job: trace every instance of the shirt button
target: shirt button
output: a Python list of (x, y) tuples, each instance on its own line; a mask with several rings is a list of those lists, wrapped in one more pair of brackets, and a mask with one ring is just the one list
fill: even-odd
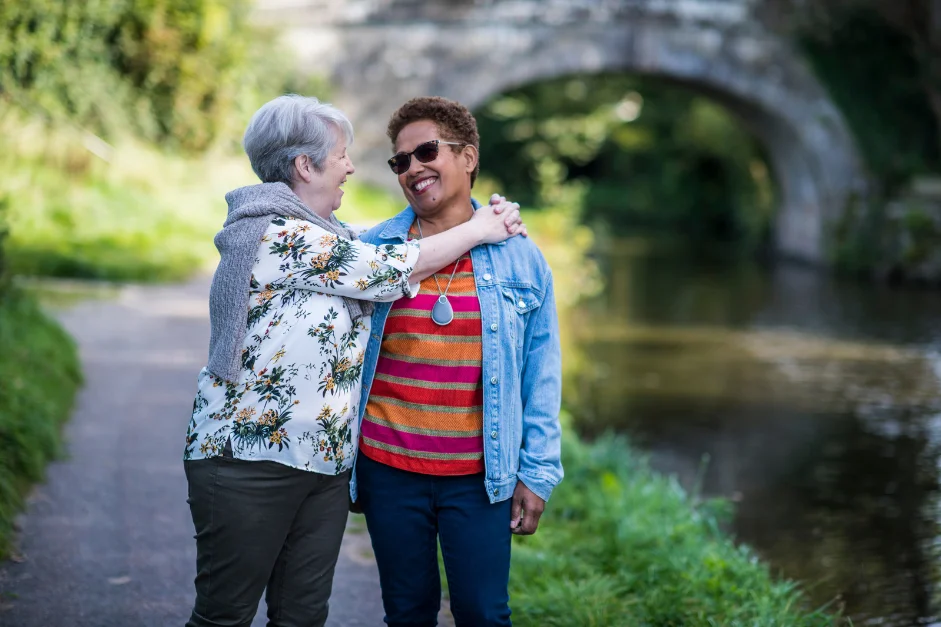
[(487, 273), (483, 275), (483, 279), (486, 281), (490, 281), (492, 278), (491, 274)]
[(490, 325), (490, 330), (495, 332), (496, 330), (497, 332), (498, 327), (497, 323), (494, 323)]
[(499, 382), (498, 381), (497, 377), (492, 377), (490, 380), (491, 384), (495, 385)]
[(491, 431), (490, 436), (493, 439), (497, 439), (498, 435), (497, 431), (493, 430), (495, 431)]

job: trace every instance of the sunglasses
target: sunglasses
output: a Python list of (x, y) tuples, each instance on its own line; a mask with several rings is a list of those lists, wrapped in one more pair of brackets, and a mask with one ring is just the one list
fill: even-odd
[(421, 163), (429, 163), (435, 160), (439, 154), (439, 144), (450, 145), (466, 146), (466, 143), (450, 142), (438, 140), (433, 140), (420, 144), (412, 152), (401, 152), (396, 154), (387, 161), (391, 169), (395, 174), (399, 175), (408, 171), (410, 167), (412, 154)]

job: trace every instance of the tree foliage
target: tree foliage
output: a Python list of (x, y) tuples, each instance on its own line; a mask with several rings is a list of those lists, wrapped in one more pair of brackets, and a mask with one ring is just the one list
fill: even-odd
[(941, 119), (941, 0), (767, 0), (767, 4), (774, 17), (800, 30), (811, 32), (823, 37), (844, 27), (848, 18), (861, 13), (867, 13), (877, 16), (888, 26), (899, 33), (904, 39), (904, 47), (918, 65), (918, 80), (936, 115)]
[(884, 184), (885, 192), (890, 195), (917, 173), (941, 171), (941, 0), (767, 0), (763, 5), (770, 21), (797, 35), (815, 69), (829, 89), (852, 127), (871, 170)]
[(286, 77), (261, 61), (270, 47), (263, 34), (256, 31), (249, 23), (250, 0), (89, 0), (83, 3), (58, 0), (0, 3), (0, 19), (6, 27), (0, 31), (0, 95), (52, 118), (66, 119), (107, 136), (128, 125), (146, 138), (189, 149), (205, 149), (224, 128), (244, 94), (262, 83), (282, 80)]
[(5, 216), (7, 208), (7, 199), (0, 197), (0, 304), (4, 301), (8, 294), (8, 285), (9, 277), (5, 255), (5, 243), (8, 233), (5, 220)]
[(498, 180), (507, 193), (527, 204), (551, 205), (560, 194), (559, 186), (581, 185), (585, 217), (590, 221), (601, 221), (620, 233), (648, 227), (677, 231), (704, 240), (738, 241), (752, 246), (760, 242), (767, 230), (773, 207), (772, 185), (761, 147), (723, 107), (690, 91), (650, 80), (622, 75), (569, 77), (528, 86), (495, 99), (477, 113), (481, 134), (481, 160), (483, 173)]

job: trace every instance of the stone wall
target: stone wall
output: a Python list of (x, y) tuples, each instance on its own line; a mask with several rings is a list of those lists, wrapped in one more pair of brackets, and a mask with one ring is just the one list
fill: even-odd
[(385, 186), (396, 185), (384, 163), (391, 149), (383, 130), (390, 114), (399, 104), (416, 95), (443, 95), (475, 108), (502, 92), (528, 83), (566, 75), (623, 72), (663, 77), (711, 97), (726, 105), (767, 147), (781, 197), (775, 235), (781, 254), (816, 263), (826, 261), (829, 224), (840, 215), (851, 192), (860, 191), (863, 182), (854, 142), (838, 110), (787, 40), (766, 29), (755, 15), (756, 0), (344, 0), (259, 0), (257, 21), (277, 25), (310, 72), (329, 76), (336, 87), (335, 102), (349, 114), (357, 130), (356, 151), (358, 175)]

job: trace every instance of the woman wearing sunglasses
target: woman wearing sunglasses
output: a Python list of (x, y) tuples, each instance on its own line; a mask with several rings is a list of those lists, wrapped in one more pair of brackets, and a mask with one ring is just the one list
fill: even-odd
[(265, 590), (270, 627), (323, 626), (349, 504), (348, 487), (358, 436), (358, 406), (366, 343), (370, 335), (373, 302), (390, 302), (415, 292), (412, 286), (474, 245), (501, 242), (521, 229), (518, 212), (507, 205), (483, 208), (465, 225), (420, 242), (378, 246), (360, 242), (355, 231), (334, 217), (342, 202), (343, 184), (355, 171), (346, 150), (353, 140), (353, 128), (342, 112), (313, 98), (285, 95), (264, 105), (252, 118), (244, 135), (245, 152), (262, 183), (227, 193), (228, 216), (215, 241), (221, 255), (210, 293), (211, 332), (209, 362), (201, 372), (183, 454), (197, 547), (196, 602), (187, 626), (250, 625)]
[[(550, 493), (561, 479), (559, 413), (561, 390), (560, 347), (551, 273), (542, 255), (529, 239), (517, 238), (501, 243), (477, 245), (421, 282), (418, 296), (376, 306), (364, 367), (360, 448), (351, 492), (365, 515), (379, 569), (386, 620), (390, 626), (433, 627), (441, 603), (437, 553), (439, 541), (449, 586), (451, 609), (458, 627), (510, 626), (508, 598), (511, 534), (533, 534)], [(461, 228), (481, 210), (470, 194), (478, 172), (478, 133), (473, 115), (457, 102), (431, 97), (410, 100), (393, 115), (387, 129), (396, 154), (388, 161), (410, 205), (400, 214), (369, 231), (362, 239), (375, 245), (405, 245)]]

